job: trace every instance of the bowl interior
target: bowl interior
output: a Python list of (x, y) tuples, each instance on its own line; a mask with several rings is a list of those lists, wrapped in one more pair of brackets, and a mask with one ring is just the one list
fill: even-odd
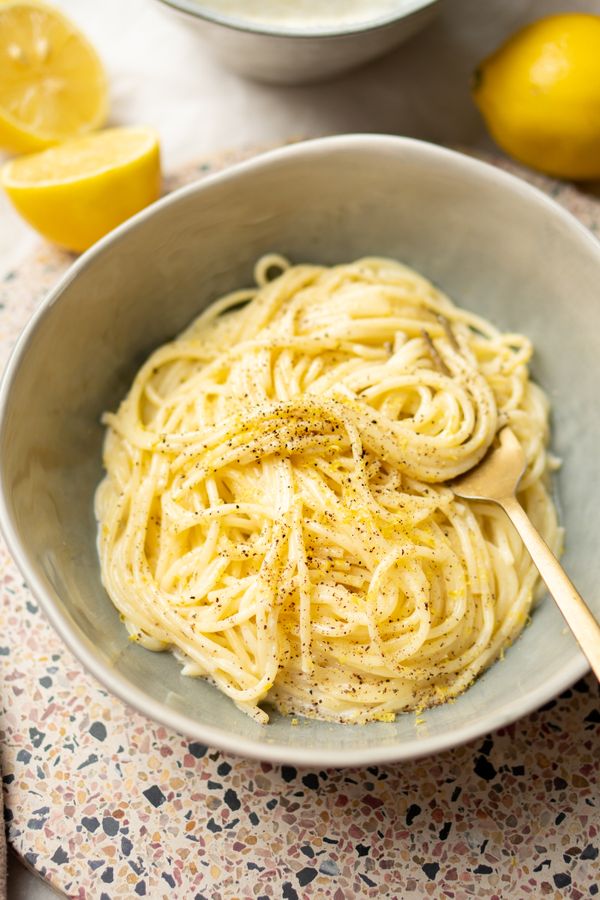
[(4, 380), (0, 450), (4, 528), (15, 557), (50, 618), (68, 644), (105, 684), (148, 714), (203, 741), (247, 755), (306, 764), (339, 765), (407, 758), (446, 747), (502, 725), (540, 704), (585, 671), (584, 661), (551, 599), (545, 598), (514, 647), (454, 703), (425, 712), (422, 726), (408, 713), (392, 724), (340, 726), (304, 720), (293, 728), (289, 719), (276, 715), (268, 727), (257, 726), (207, 682), (181, 677), (179, 664), (168, 654), (154, 654), (131, 643), (100, 582), (92, 501), (101, 476), (102, 410), (115, 408), (147, 353), (183, 328), (207, 303), (229, 289), (250, 283), (253, 263), (265, 251), (279, 251), (296, 261), (335, 263), (366, 255), (388, 255), (410, 264), (438, 284), (460, 304), (488, 317), (504, 329), (526, 332), (536, 344), (534, 375), (548, 392), (553, 406), (554, 448), (564, 461), (557, 481), (566, 536), (565, 565), (589, 604), (600, 613), (600, 557), (596, 551), (600, 522), (600, 480), (597, 476), (600, 427), (598, 335), (600, 331), (600, 250), (591, 236), (543, 195), (489, 166), (423, 143), (397, 138), (357, 136), (316, 141), (278, 151), (161, 201), (100, 243), (73, 267), (26, 330)]
[(180, 11), (205, 20), (242, 31), (291, 37), (332, 37), (351, 34), (381, 27), (404, 18), (439, 1), (437, 0), (364, 0), (337, 0), (326, 5), (320, 0), (314, 0), (301, 4), (283, 4), (274, 0), (270, 3), (235, 0), (222, 0), (218, 3), (207, 0), (159, 0), (163, 3)]

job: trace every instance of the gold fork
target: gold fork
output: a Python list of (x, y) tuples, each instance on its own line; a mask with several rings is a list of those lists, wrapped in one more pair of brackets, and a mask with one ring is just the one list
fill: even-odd
[(473, 470), (453, 481), (450, 485), (456, 495), (464, 499), (490, 501), (499, 504), (513, 523), (548, 589), (588, 660), (596, 676), (600, 681), (600, 626), (559, 563), (531, 522), (515, 495), (525, 467), (525, 456), (519, 441), (509, 427), (504, 427), (499, 434), (499, 442)]

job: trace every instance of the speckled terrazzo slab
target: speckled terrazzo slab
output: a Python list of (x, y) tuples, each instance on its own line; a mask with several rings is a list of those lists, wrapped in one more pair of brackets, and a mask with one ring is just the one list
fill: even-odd
[[(431, 758), (401, 765), (339, 771), (310, 771), (246, 761), (217, 752), (152, 723), (105, 692), (72, 657), (43, 618), (4, 547), (0, 543), (0, 586), (3, 613), (0, 637), (0, 734), (9, 838), (16, 850), (50, 883), (71, 897), (109, 900), (138, 897), (225, 900), (260, 898), (454, 898), (586, 898), (600, 893), (598, 787), (600, 720), (598, 685), (589, 677), (536, 713), (477, 742)], [(0, 281), (0, 365), (4, 362), (22, 326), (73, 258), (44, 246), (32, 260)], [(526, 178), (553, 195), (593, 230), (600, 233), (600, 202), (569, 187), (527, 173)], [(167, 182), (170, 189), (244, 157), (243, 152), (196, 164)], [(525, 174), (506, 162), (502, 167)]]

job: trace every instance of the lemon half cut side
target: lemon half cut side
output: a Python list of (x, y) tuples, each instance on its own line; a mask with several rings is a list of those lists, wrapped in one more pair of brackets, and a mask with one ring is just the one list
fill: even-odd
[(69, 250), (82, 252), (122, 222), (158, 198), (161, 184), (159, 142), (155, 131), (146, 127), (110, 129), (70, 140), (59, 146), (9, 161), (0, 172), (0, 182), (17, 210), (28, 223), (47, 239)]
[(85, 36), (64, 16), (53, 8), (35, 0), (0, 0), (0, 147), (13, 152), (33, 152), (101, 127), (106, 118), (108, 109), (107, 79), (101, 62), (96, 52)]

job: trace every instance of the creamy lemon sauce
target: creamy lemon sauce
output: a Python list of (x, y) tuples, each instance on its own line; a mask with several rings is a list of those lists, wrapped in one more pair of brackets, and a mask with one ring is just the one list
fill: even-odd
[(262, 701), (274, 703), (281, 711), (343, 722), (392, 721), (397, 712), (437, 704), (456, 696), (504, 650), (526, 624), (538, 573), (505, 513), (492, 504), (460, 501), (448, 481), (478, 464), (503, 424), (509, 424), (523, 447), (527, 463), (518, 498), (551, 547), (558, 549), (559, 532), (547, 485), (548, 404), (545, 395), (528, 377), (531, 344), (522, 334), (504, 334), (487, 321), (458, 307), (416, 272), (388, 259), (368, 259), (333, 267), (294, 265), (272, 255), (257, 262), (256, 285), (215, 301), (178, 339), (157, 349), (141, 369), (118, 411), (105, 417), (108, 428), (104, 458), (107, 474), (95, 494), (103, 581), (134, 640), (151, 650), (172, 650), (183, 664), (183, 675), (208, 677), (238, 705), (261, 723), (268, 720)]
[(359, 25), (377, 21), (396, 12), (400, 12), (409, 5), (405, 0), (329, 0), (325, 2), (320, 0), (272, 0), (195, 0), (196, 4), (209, 12), (214, 13), (258, 26), (275, 27), (282, 24), (286, 29), (299, 30), (310, 28), (321, 29), (330, 29), (339, 26)]

